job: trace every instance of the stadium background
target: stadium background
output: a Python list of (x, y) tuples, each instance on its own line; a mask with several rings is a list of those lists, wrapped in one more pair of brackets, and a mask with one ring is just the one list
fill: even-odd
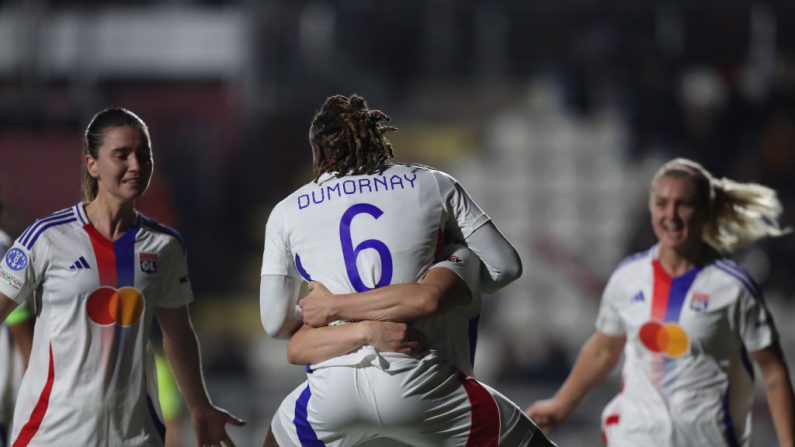
[[(592, 331), (601, 288), (619, 259), (653, 243), (645, 205), (650, 176), (665, 159), (683, 155), (700, 161), (717, 176), (764, 183), (777, 189), (785, 207), (784, 224), (795, 225), (795, 5), (791, 2), (575, 0), (539, 1), (432, 1), (142, 0), (0, 0), (0, 193), (6, 205), (3, 227), (15, 237), (35, 218), (78, 201), (81, 131), (95, 111), (114, 104), (132, 109), (150, 125), (157, 165), (152, 185), (140, 208), (185, 235), (196, 300), (192, 314), (201, 339), (208, 385), (216, 402), (250, 422), (247, 428), (229, 430), (239, 446), (259, 445), (279, 400), (303, 378), (303, 368), (286, 364), (284, 343), (267, 339), (260, 325), (257, 296), (264, 223), (273, 204), (311, 177), (307, 130), (312, 116), (327, 95), (359, 93), (390, 115), (400, 130), (392, 136), (398, 160), (431, 164), (454, 174), (518, 247), (526, 268), (522, 278), (485, 302), (475, 372), (522, 406), (551, 394), (563, 380), (579, 348)], [(794, 295), (795, 237), (788, 236), (737, 254), (762, 284), (778, 323), (791, 368), (795, 363)], [(613, 374), (553, 437), (561, 446), (598, 445), (600, 409), (618, 389), (618, 375)], [(754, 421), (756, 446), (776, 442), (761, 389)]]

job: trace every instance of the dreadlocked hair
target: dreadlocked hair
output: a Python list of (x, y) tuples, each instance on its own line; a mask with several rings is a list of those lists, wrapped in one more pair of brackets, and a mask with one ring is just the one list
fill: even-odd
[(378, 110), (369, 110), (363, 97), (354, 94), (349, 97), (338, 95), (327, 98), (321, 109), (314, 117), (309, 132), (310, 143), (320, 156), (317, 167), (317, 177), (326, 172), (334, 172), (336, 176), (382, 173), (387, 167), (386, 161), (394, 157), (392, 146), (385, 136), (386, 132), (397, 130), (395, 126), (386, 126), (381, 123), (390, 120), (389, 116)]

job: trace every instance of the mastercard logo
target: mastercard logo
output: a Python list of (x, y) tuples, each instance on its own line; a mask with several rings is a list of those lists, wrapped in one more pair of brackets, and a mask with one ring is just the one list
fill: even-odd
[(91, 320), (100, 325), (110, 325), (115, 323), (124, 326), (131, 326), (139, 321), (144, 311), (145, 306), (142, 294), (137, 289), (130, 287), (124, 287), (117, 290), (113, 287), (103, 286), (92, 292), (88, 299), (86, 304), (87, 312)]
[(653, 352), (660, 352), (666, 354), (671, 357), (680, 357), (686, 352), (689, 346), (689, 337), (682, 327), (675, 323), (668, 323), (664, 324), (654, 321), (649, 321), (640, 327), (639, 337), (646, 348)]

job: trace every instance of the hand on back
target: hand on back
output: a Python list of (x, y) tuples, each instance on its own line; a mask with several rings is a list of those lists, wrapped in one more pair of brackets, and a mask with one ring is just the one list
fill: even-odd
[(423, 333), (415, 328), (405, 323), (400, 323), (384, 321), (364, 321), (359, 323), (365, 327), (368, 344), (374, 347), (380, 352), (396, 352), (414, 356), (421, 356), (425, 351), (425, 337)]
[(308, 285), (309, 292), (298, 304), (301, 309), (301, 313), (303, 317), (303, 322), (308, 325), (314, 327), (319, 327), (328, 325), (332, 320), (332, 307), (334, 296), (324, 285), (316, 281), (311, 281)]

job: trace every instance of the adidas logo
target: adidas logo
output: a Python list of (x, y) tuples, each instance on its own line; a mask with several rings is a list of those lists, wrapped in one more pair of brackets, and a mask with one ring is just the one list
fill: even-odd
[(632, 297), (631, 302), (643, 302), (645, 301), (645, 297), (642, 291), (641, 291), (636, 294), (636, 295)]
[(85, 259), (81, 256), (69, 267), (69, 270), (90, 269), (91, 268), (90, 266)]

